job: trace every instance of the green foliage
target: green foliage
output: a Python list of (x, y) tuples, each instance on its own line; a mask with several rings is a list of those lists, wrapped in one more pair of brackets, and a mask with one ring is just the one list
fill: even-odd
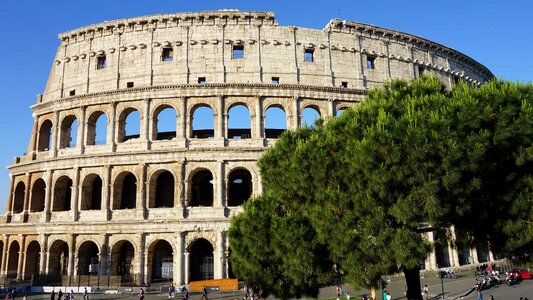
[[(492, 245), (524, 257), (533, 244), (532, 218), (533, 88), (529, 85), (492, 81), (478, 88), (461, 83), (448, 92), (436, 77), (425, 77), (411, 82), (396, 80), (370, 92), (367, 100), (353, 109), (348, 109), (339, 117), (291, 132), (286, 132), (265, 154), (259, 162), (262, 179), (268, 194), (248, 202), (244, 212), (233, 220), (230, 235), (233, 262), (240, 278), (261, 284), (264, 288), (284, 297), (314, 294), (318, 285), (329, 283), (332, 277), (348, 281), (356, 286), (376, 287), (382, 275), (400, 271), (418, 274), (417, 270), (431, 248), (420, 233), (430, 226), (439, 229), (454, 225), (470, 243), (473, 238), (489, 239)], [(419, 284), (408, 282), (409, 291), (420, 291)]]

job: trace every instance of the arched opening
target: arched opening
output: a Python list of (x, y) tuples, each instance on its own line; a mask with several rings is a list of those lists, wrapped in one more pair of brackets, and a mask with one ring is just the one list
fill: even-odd
[(200, 170), (193, 175), (192, 182), (191, 191), (192, 193), (190, 206), (213, 206), (213, 177), (212, 173), (208, 170)]
[(313, 127), (316, 121), (320, 118), (320, 114), (318, 108), (317, 108), (313, 106), (310, 106), (303, 109), (302, 114), (301, 126), (312, 127)]
[(118, 142), (123, 142), (127, 141), (131, 139), (135, 139), (140, 137), (140, 115), (139, 111), (133, 108), (129, 108), (124, 110), (121, 114), (119, 118), (119, 129), (117, 138)]
[(159, 240), (153, 244), (150, 248), (148, 254), (152, 264), (148, 264), (151, 268), (151, 282), (157, 282), (168, 281), (172, 282), (173, 276), (173, 250), (171, 245), (167, 241), (163, 240)]
[(150, 203), (150, 208), (169, 208), (174, 206), (174, 186), (175, 182), (174, 177), (171, 172), (165, 171), (157, 176), (155, 183), (155, 188), (154, 203)]
[(12, 212), (15, 213), (20, 213), (22, 212), (24, 208), (25, 189), (25, 185), (21, 180), (17, 185), (13, 197), (13, 201)]
[(56, 240), (51, 246), (49, 251), (48, 268), (48, 279), (51, 281), (50, 284), (61, 284), (61, 276), (67, 275), (69, 255), (69, 248), (67, 243), (60, 240)]
[(153, 125), (153, 129), (154, 135), (151, 139), (160, 140), (170, 140), (176, 138), (176, 110), (169, 106), (162, 106), (156, 110), (154, 114)]
[(101, 111), (97, 111), (92, 113), (88, 119), (87, 126), (87, 132), (86, 145), (102, 145), (107, 143), (107, 117), (105, 113)]
[(82, 184), (81, 210), (100, 210), (102, 201), (102, 180), (99, 175), (93, 174), (89, 174), (91, 175), (86, 176)]
[(67, 176), (62, 176), (56, 181), (54, 189), (54, 198), (52, 207), (52, 211), (70, 211), (71, 207), (72, 185), (73, 183), (71, 179)]
[(31, 198), (30, 209), (31, 212), (40, 212), (44, 211), (46, 189), (46, 185), (43, 179), (39, 178), (34, 182), (31, 194)]
[(194, 138), (203, 139), (214, 138), (214, 114), (212, 109), (208, 106), (200, 106), (195, 108), (192, 115), (193, 116), (192, 125), (192, 133), (191, 137)]
[(136, 176), (129, 172), (125, 172), (119, 175), (115, 181), (115, 185), (114, 190), (115, 191), (114, 198), (113, 209), (132, 209), (136, 208), (137, 182)]
[(228, 118), (228, 132), (227, 137), (230, 139), (247, 139), (251, 138), (251, 128), (250, 113), (248, 109), (245, 105), (241, 104), (237, 104), (229, 109)]
[(78, 275), (94, 275), (98, 273), (99, 265), (99, 251), (98, 247), (94, 242), (90, 241), (85, 241), (80, 245), (78, 252)]
[(40, 255), (41, 248), (39, 243), (37, 241), (33, 241), (28, 244), (26, 251), (26, 258), (24, 274), (24, 279), (28, 279), (34, 276), (39, 275)]
[(238, 169), (231, 172), (229, 176), (228, 185), (228, 206), (238, 206), (244, 204), (245, 201), (249, 199), (252, 193), (252, 177), (249, 171), (242, 169)]
[(279, 138), (283, 132), (287, 130), (286, 116), (285, 112), (281, 107), (273, 106), (267, 109), (265, 115), (265, 138)]
[(190, 249), (190, 281), (209, 280), (214, 279), (214, 264), (213, 247), (210, 242), (204, 239), (197, 239), (192, 245)]
[(17, 241), (13, 241), (10, 246), (9, 249), (8, 256), (7, 271), (6, 278), (16, 278), (17, 276), (17, 271), (19, 256), (20, 250), (20, 246), (18, 242)]
[(344, 112), (346, 108), (340, 108), (336, 110), (336, 117), (340, 117)]
[(60, 140), (59, 147), (60, 149), (67, 148), (74, 148), (76, 145), (77, 132), (78, 122), (76, 116), (71, 115), (66, 117), (65, 117), (61, 123), (60, 132)]
[(39, 129), (39, 133), (37, 150), (40, 151), (46, 151), (50, 150), (51, 137), (52, 131), (52, 122), (49, 120), (45, 120), (41, 125)]
[(111, 255), (111, 275), (116, 276), (121, 276), (121, 285), (130, 285), (134, 283), (135, 276), (134, 275), (133, 265), (132, 263), (134, 260), (135, 254), (133, 245), (128, 241), (120, 241), (115, 244), (112, 250)]

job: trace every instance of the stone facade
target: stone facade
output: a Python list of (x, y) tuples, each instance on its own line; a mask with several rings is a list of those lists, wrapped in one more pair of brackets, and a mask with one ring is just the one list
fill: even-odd
[[(226, 233), (231, 217), (242, 210), (242, 204), (249, 196), (263, 192), (257, 161), (263, 152), (274, 143), (282, 130), (267, 127), (268, 110), (281, 109), (285, 115), (286, 128), (292, 130), (301, 125), (304, 109), (312, 109), (325, 119), (336, 116), (342, 109), (364, 101), (368, 89), (393, 78), (414, 79), (424, 72), (434, 73), (448, 86), (459, 80), (478, 85), (494, 77), (489, 70), (469, 57), (450, 48), (413, 35), (370, 25), (333, 19), (322, 30), (278, 25), (272, 13), (229, 11), (157, 15), (106, 22), (59, 34), (60, 44), (44, 91), (33, 107), (34, 125), (27, 152), (10, 166), (11, 187), (5, 216), (0, 216), (1, 240), (0, 277), (12, 280), (26, 280), (36, 275), (77, 277), (103, 275), (126, 284), (151, 283), (160, 280), (171, 280), (177, 284), (201, 279), (224, 278), (232, 275), (227, 258), (229, 251)], [(228, 119), (236, 106), (248, 111), (249, 128), (231, 128)], [(193, 119), (198, 108), (209, 108), (214, 122), (209, 129), (194, 128)], [(172, 112), (175, 131), (159, 132), (159, 116), (164, 111)], [(126, 123), (132, 115), (138, 115), (139, 130), (131, 135)], [(97, 124), (104, 124), (105, 134), (97, 136)]]

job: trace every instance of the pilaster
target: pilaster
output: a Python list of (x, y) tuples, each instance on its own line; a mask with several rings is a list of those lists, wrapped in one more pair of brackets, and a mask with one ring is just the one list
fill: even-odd
[(72, 189), (72, 205), (71, 205), (73, 221), (77, 221), (79, 217), (80, 205), (79, 196), (81, 191), (80, 180), (80, 173), (81, 169), (79, 167), (75, 167), (73, 171), (74, 171), (74, 177)]
[(17, 267), (17, 280), (22, 280), (24, 277), (23, 270), (24, 264), (26, 260), (26, 244), (25, 246), (26, 236), (24, 235), (19, 235), (20, 241), (20, 245), (18, 258)]

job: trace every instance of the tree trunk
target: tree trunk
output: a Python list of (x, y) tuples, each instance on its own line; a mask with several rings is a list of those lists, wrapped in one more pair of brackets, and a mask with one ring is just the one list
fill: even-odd
[(420, 269), (418, 266), (417, 268), (409, 269), (403, 269), (404, 273), (407, 287), (407, 299), (410, 300), (422, 300), (421, 288), (420, 279)]

